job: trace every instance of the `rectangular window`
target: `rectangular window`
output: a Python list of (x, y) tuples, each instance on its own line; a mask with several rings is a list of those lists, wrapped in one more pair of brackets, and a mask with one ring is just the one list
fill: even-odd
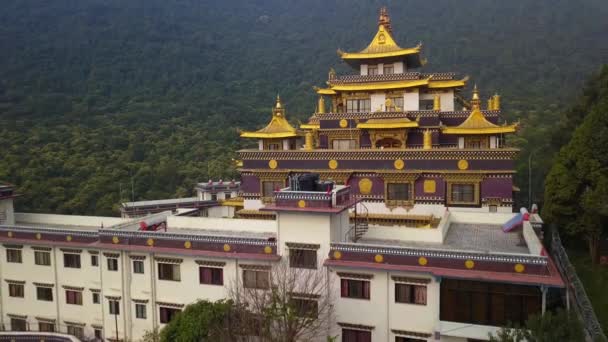
[(84, 337), (84, 331), (83, 327), (76, 326), (72, 325), (67, 325), (67, 333), (81, 339)]
[(475, 203), (475, 184), (451, 184), (451, 203)]
[(431, 100), (419, 100), (419, 110), (433, 110), (434, 106), (434, 100), (430, 99)]
[(404, 98), (401, 96), (397, 97), (389, 97), (387, 102), (386, 100), (386, 111), (403, 111)]
[(95, 328), (94, 331), (94, 335), (96, 339), (101, 339), (99, 340), (103, 339), (102, 334), (102, 330), (97, 328)]
[(164, 307), (160, 307), (159, 309), (160, 317), (160, 323), (161, 323), (165, 324), (170, 322), (175, 316), (176, 315), (182, 311), (178, 309)]
[(133, 263), (133, 272), (139, 274), (143, 274), (144, 272), (144, 262), (140, 260), (134, 260)]
[(42, 251), (36, 251), (34, 252), (35, 260), (35, 264), (37, 265), (50, 266), (51, 264), (50, 252)]
[(100, 302), (100, 293), (97, 292), (93, 292), (92, 295), (92, 300), (93, 304), (99, 304)]
[[(405, 337), (396, 336), (395, 338), (395, 342), (426, 342), (427, 340)], [(472, 342), (473, 340), (468, 339), (467, 342)]]
[(370, 112), (371, 110), (371, 99), (367, 98), (368, 99), (347, 99), (346, 103), (347, 107), (347, 112), (351, 113), (358, 112)]
[(317, 250), (299, 249), (289, 249), (289, 263), (290, 267), (295, 268), (300, 268), (317, 269)]
[(82, 293), (83, 292), (79, 291), (66, 290), (66, 302), (67, 304), (78, 305), (83, 305), (82, 298)]
[(6, 250), (7, 258), (7, 262), (12, 263), (22, 263), (22, 251), (19, 249), (8, 249)]
[(368, 75), (377, 75), (378, 73), (378, 66), (376, 65), (368, 65)]
[(403, 201), (411, 199), (410, 192), (410, 183), (387, 183), (387, 200), (398, 200)]
[(109, 306), (109, 314), (114, 315), (119, 315), (120, 313), (120, 304), (118, 300), (108, 300)]
[(341, 297), (348, 298), (363, 299), (370, 300), (370, 281), (364, 280), (345, 279), (341, 279)]
[(291, 300), (291, 304), (295, 310), (295, 311), (299, 317), (314, 318), (318, 318), (318, 302), (312, 299), (292, 298)]
[(22, 284), (18, 284), (10, 283), (8, 284), (9, 290), (9, 296), (12, 297), (24, 298), (24, 285)]
[(383, 66), (383, 74), (394, 74), (394, 66), (391, 64), (387, 64)]
[(145, 304), (135, 304), (136, 318), (141, 319), (147, 319), (146, 306)]
[(176, 264), (160, 263), (158, 265), (158, 276), (160, 280), (164, 280), (179, 281), (181, 280), (180, 275), (180, 265)]
[(199, 267), (199, 280), (200, 284), (219, 285), (223, 285), (223, 268), (207, 267)]
[(226, 192), (224, 195), (226, 196), (223, 198), (228, 199), (232, 198), (231, 197), (231, 193), (230, 192)]
[(11, 329), (13, 331), (26, 331), (27, 329), (27, 323), (25, 319), (17, 318), (12, 318), (10, 319)]
[(426, 305), (426, 286), (422, 285), (417, 285), (397, 283), (395, 285), (395, 302), (400, 303), (405, 303), (421, 305)]
[(465, 137), (464, 140), (465, 148), (472, 149), (476, 149), (489, 148), (489, 139), (486, 135), (481, 137)]
[(77, 254), (64, 253), (64, 267), (69, 268), (81, 268), (80, 256), (81, 255)]
[(97, 266), (99, 265), (98, 256), (99, 255), (91, 255), (91, 266)]
[(248, 270), (243, 270), (243, 283), (245, 288), (267, 289), (269, 288), (270, 278), (269, 280), (270, 275), (268, 271)]
[(263, 190), (263, 197), (273, 197), (274, 195), (274, 191), (277, 191), (285, 187), (285, 182), (283, 181), (264, 181), (262, 182)]
[(53, 288), (49, 287), (37, 287), (37, 299), (43, 301), (53, 301)]
[(109, 271), (118, 271), (118, 259), (114, 258), (108, 258), (107, 261), (107, 266)]
[(282, 150), (282, 144), (280, 143), (268, 143), (267, 146), (267, 150)]
[(342, 329), (342, 342), (370, 342), (372, 341), (371, 336), (371, 331), (362, 330), (348, 329)]
[(341, 150), (356, 149), (356, 140), (354, 139), (333, 139), (332, 141), (332, 145), (333, 149)]
[(39, 322), (38, 325), (39, 329), (37, 329), (41, 332), (55, 332), (55, 324), (47, 322)]
[(217, 195), (216, 193), (212, 193), (211, 196), (211, 200), (213, 201), (217, 201)]

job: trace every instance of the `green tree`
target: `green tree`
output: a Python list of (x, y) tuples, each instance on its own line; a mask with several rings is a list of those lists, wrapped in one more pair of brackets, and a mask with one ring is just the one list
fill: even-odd
[(585, 342), (585, 337), (581, 323), (575, 315), (559, 308), (555, 313), (549, 311), (542, 315), (534, 315), (527, 320), (524, 327), (503, 327), (494, 335), (490, 335), (490, 342), (553, 342), (557, 341), (580, 342)]
[(189, 305), (163, 328), (160, 333), (160, 342), (184, 342), (207, 341), (232, 340), (226, 335), (231, 333), (229, 322), (234, 307), (232, 302), (223, 300), (212, 302), (205, 300), (201, 300), (197, 302)]

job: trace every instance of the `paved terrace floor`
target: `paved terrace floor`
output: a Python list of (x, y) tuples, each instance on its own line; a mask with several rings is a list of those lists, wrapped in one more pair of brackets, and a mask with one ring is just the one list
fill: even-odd
[(364, 237), (358, 241), (363, 244), (367, 244), (419, 248), (423, 248), (443, 250), (451, 250), (490, 253), (529, 254), (529, 250), (519, 231), (511, 233), (503, 233), (501, 226), (495, 225), (452, 223), (446, 236), (443, 243), (420, 242), (401, 240), (391, 240), (367, 239)]

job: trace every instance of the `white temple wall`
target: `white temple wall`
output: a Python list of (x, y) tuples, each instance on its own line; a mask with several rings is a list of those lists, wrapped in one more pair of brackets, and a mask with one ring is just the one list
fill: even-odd
[(372, 112), (379, 111), (384, 111), (385, 109), (385, 104), (386, 94), (384, 93), (372, 93), (370, 98), (371, 102), (371, 110)]
[(394, 72), (395, 73), (403, 73), (404, 71), (404, 63), (402, 62), (395, 62), (394, 64), (393, 62)]
[(413, 89), (411, 90), (413, 91), (404, 93), (404, 110), (409, 111), (415, 111), (419, 109), (419, 94), (418, 89)]

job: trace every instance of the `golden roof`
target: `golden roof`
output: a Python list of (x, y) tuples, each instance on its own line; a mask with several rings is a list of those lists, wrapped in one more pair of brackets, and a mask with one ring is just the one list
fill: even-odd
[(285, 111), (281, 104), (279, 96), (277, 96), (276, 104), (273, 110), (272, 118), (266, 127), (254, 132), (242, 132), (240, 136), (244, 138), (258, 138), (262, 139), (267, 138), (285, 138), (298, 136), (297, 130), (292, 126), (289, 123), (285, 118)]
[(432, 88), (434, 89), (441, 88), (445, 88), (464, 87), (465, 86), (467, 81), (468, 81), (468, 76), (460, 80), (441, 80), (435, 81), (431, 80), (428, 85), (428, 88)]
[(337, 91), (359, 91), (382, 90), (401, 89), (415, 87), (424, 86), (429, 84), (430, 78), (415, 80), (402, 80), (389, 82), (359, 83), (344, 84), (330, 85), (330, 90)]
[(386, 8), (383, 7), (380, 12), (380, 18), (378, 24), (378, 30), (371, 42), (367, 47), (359, 52), (354, 53), (350, 53), (338, 50), (338, 53), (343, 60), (353, 60), (394, 57), (420, 54), (421, 44), (412, 48), (401, 48), (392, 37), (390, 19), (386, 11)]
[(462, 134), (466, 135), (475, 134), (493, 134), (510, 133), (515, 132), (517, 128), (517, 124), (507, 125), (500, 126), (490, 122), (484, 116), (479, 107), (474, 107), (469, 116), (463, 123), (456, 127), (442, 127), (442, 133), (447, 134)]
[(336, 91), (328, 88), (320, 88), (316, 89), (317, 94), (324, 95), (333, 95), (337, 94)]
[(409, 128), (418, 127), (418, 122), (410, 120), (406, 118), (398, 118), (394, 119), (370, 119), (363, 123), (357, 124), (357, 128), (364, 129), (386, 129), (405, 128)]

